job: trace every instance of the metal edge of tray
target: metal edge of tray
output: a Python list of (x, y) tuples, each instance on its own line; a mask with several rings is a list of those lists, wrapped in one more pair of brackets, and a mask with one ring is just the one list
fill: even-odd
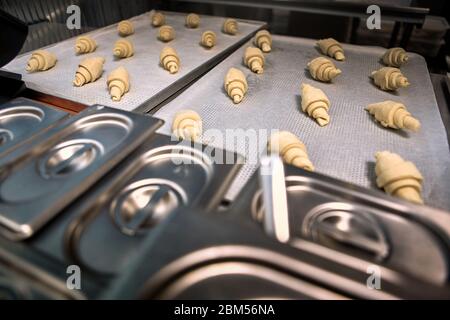
[[(147, 120), (141, 119), (139, 126), (134, 123), (127, 139), (132, 141), (121, 148), (121, 152), (113, 154), (108, 160), (103, 161), (100, 168), (89, 176), (76, 186), (77, 191), (63, 194), (56, 203), (51, 205), (51, 210), (46, 210), (45, 214), (32, 219), (26, 226), (27, 232), (19, 232), (12, 230), (7, 226), (10, 222), (10, 220), (0, 215), (0, 218), (5, 219), (7, 225), (0, 225), (0, 233), (11, 240), (19, 241), (30, 237), (40, 230), (48, 221), (52, 219), (65, 207), (74, 199), (82, 194), (92, 185), (105, 174), (113, 168), (122, 160), (142, 143), (145, 139), (153, 134), (163, 121), (158, 119), (149, 117)], [(64, 122), (48, 131), (40, 137), (40, 141), (33, 147), (47, 150), (59, 141), (58, 133), (62, 132), (67, 128), (86, 116), (104, 113), (113, 113), (128, 117), (139, 119), (141, 116), (128, 111), (120, 110), (99, 105), (96, 105), (74, 117), (69, 118)], [(23, 158), (29, 154), (30, 144), (25, 144), (0, 160), (0, 166), (4, 174), (14, 167), (16, 160), (29, 161)], [(148, 121), (154, 124), (150, 127), (146, 126)], [(76, 190), (72, 184), (71, 191)]]

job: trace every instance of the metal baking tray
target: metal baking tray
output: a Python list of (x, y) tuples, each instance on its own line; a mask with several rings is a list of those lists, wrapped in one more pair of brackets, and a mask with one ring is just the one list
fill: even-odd
[[(332, 297), (336, 299), (448, 299), (450, 295), (448, 288), (423, 281), (384, 266), (373, 261), (355, 257), (306, 240), (299, 240), (295, 247), (278, 242), (267, 236), (256, 222), (243, 220), (241, 215), (231, 212), (201, 212), (195, 210), (174, 213), (169, 223), (162, 225), (158, 233), (150, 237), (141, 245), (141, 255), (129, 265), (126, 272), (118, 278), (102, 297), (110, 299), (129, 299), (134, 298), (145, 299), (164, 298), (203, 299), (210, 293), (209, 298), (228, 299), (275, 298), (291, 298), (300, 299), (309, 298), (328, 299)], [(377, 268), (381, 274), (381, 290), (375, 290), (367, 285), (369, 268)]]
[(102, 106), (94, 106), (83, 112), (67, 120), (43, 134), (29, 144), (25, 144), (0, 159), (0, 231), (3, 235), (16, 240), (30, 237), (41, 228), (63, 208), (82, 193), (91, 185), (127, 155), (136, 148), (160, 126), (162, 122), (153, 118)]
[[(333, 61), (343, 72), (332, 84), (322, 83), (311, 79), (306, 67), (310, 60), (321, 55), (315, 46), (315, 40), (277, 36), (273, 36), (272, 52), (266, 55), (266, 66), (263, 74), (259, 75), (253, 73), (243, 65), (243, 54), (250, 41), (230, 56), (189, 88), (155, 113), (156, 117), (163, 119), (167, 122), (158, 132), (168, 134), (171, 130), (170, 126), (175, 113), (181, 109), (189, 108), (199, 113), (203, 119), (204, 139), (211, 145), (240, 153), (251, 161), (245, 164), (227, 195), (232, 201), (258, 166), (258, 153), (263, 153), (271, 130), (288, 130), (297, 135), (307, 146), (309, 155), (318, 172), (368, 188), (375, 188), (374, 155), (377, 151), (390, 150), (415, 163), (425, 178), (423, 192), (425, 203), (443, 209), (450, 210), (450, 151), (424, 57), (409, 52), (410, 60), (401, 70), (411, 82), (410, 88), (400, 90), (396, 93), (385, 92), (375, 87), (368, 75), (382, 66), (379, 60), (385, 49), (378, 47), (367, 47), (343, 44), (347, 59), (343, 62)], [(389, 99), (400, 101), (422, 122), (422, 129), (417, 134), (381, 128), (364, 109), (368, 104)], [(330, 113), (331, 123), (325, 127), (321, 127), (300, 110), (300, 87), (301, 83), (308, 83), (322, 89), (331, 101)], [(224, 76), (230, 67), (238, 67), (246, 74), (249, 89), (242, 102), (235, 106), (223, 89)], [(212, 139), (216, 133), (211, 129), (217, 129), (224, 134), (227, 129), (249, 130), (260, 139), (251, 142), (245, 137), (238, 143), (218, 138)]]
[[(218, 150), (211, 150), (206, 146), (174, 141), (169, 136), (155, 135), (130, 155), (117, 167), (75, 203), (65, 210), (65, 217), (49, 227), (47, 235), (37, 236), (30, 245), (58, 260), (69, 261), (78, 265), (83, 269), (108, 277), (120, 273), (129, 262), (139, 254), (142, 242), (148, 235), (157, 233), (158, 228), (174, 211), (196, 206), (206, 210), (215, 209), (219, 204), (227, 188), (238, 171), (239, 165), (218, 165), (212, 161), (218, 155), (224, 159), (237, 156)], [(54, 243), (59, 243), (56, 249)]]
[(12, 150), (16, 147), (37, 135), (39, 133), (48, 129), (64, 118), (68, 116), (68, 113), (58, 110), (32, 100), (21, 98), (17, 98), (0, 105), (0, 156)]
[[(153, 28), (150, 23), (150, 12), (129, 19), (134, 23), (135, 33), (126, 38), (134, 43), (135, 55), (129, 59), (115, 60), (112, 54), (113, 44), (120, 38), (117, 33), (117, 24), (87, 33), (97, 41), (98, 47), (96, 51), (89, 54), (78, 56), (73, 52), (75, 37), (45, 48), (58, 56), (58, 61), (55, 67), (45, 72), (40, 72), (29, 74), (25, 72), (26, 63), (32, 53), (22, 54), (3, 68), (9, 71), (21, 74), (28, 87), (35, 90), (89, 105), (98, 104), (106, 105), (125, 110), (137, 110), (143, 112), (150, 110), (197, 78), (215, 65), (241, 45), (260, 29), (265, 26), (264, 22), (244, 20), (239, 20), (239, 32), (236, 36), (226, 35), (220, 31), (225, 18), (202, 15), (200, 26), (194, 30), (185, 27), (185, 14), (173, 12), (164, 12), (167, 24), (175, 28), (176, 38), (167, 44), (157, 40), (158, 28)], [(77, 66), (82, 59), (91, 56), (102, 56), (106, 59), (103, 76), (95, 82), (79, 88), (73, 86), (72, 82)], [(112, 102), (107, 89), (106, 78), (110, 71), (119, 66), (123, 66), (129, 71), (131, 87), (130, 92), (125, 95), (120, 102)], [(176, 74), (170, 74), (159, 65), (159, 56), (162, 48), (167, 45), (171, 46), (178, 52), (181, 62), (180, 71)], [(207, 30), (213, 30), (217, 36), (217, 45), (208, 51), (199, 45), (201, 34)]]
[[(402, 200), (395, 201), (381, 192), (368, 190), (327, 177), (293, 167), (287, 166), (285, 174), (291, 239), (290, 245), (305, 250), (304, 240), (314, 242), (340, 252), (379, 264), (385, 267), (438, 286), (447, 286), (450, 272), (449, 260), (450, 244), (450, 216), (448, 212), (424, 206), (414, 205)], [(255, 174), (230, 210), (235, 217), (249, 223), (262, 224), (264, 212), (262, 196), (258, 174)]]

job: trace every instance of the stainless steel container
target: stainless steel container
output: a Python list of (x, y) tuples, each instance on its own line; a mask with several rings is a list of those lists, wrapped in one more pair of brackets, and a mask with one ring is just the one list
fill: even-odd
[(41, 135), (31, 143), (25, 144), (0, 159), (0, 173), (1, 177), (0, 190), (0, 232), (7, 237), (14, 239), (23, 239), (31, 236), (73, 200), (80, 195), (128, 154), (137, 147), (161, 125), (161, 121), (156, 119), (101, 106), (94, 106), (82, 113), (71, 118)]
[(0, 156), (3, 155), (38, 135), (56, 124), (61, 120), (68, 116), (68, 113), (58, 110), (32, 100), (21, 98), (17, 98), (0, 105)]

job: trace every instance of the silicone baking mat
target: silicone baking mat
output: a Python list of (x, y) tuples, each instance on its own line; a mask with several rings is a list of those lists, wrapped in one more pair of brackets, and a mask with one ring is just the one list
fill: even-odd
[[(9, 71), (22, 74), (24, 80), (29, 88), (89, 105), (100, 104), (130, 111), (140, 107), (138, 111), (147, 111), (172, 95), (221, 60), (221, 56), (228, 54), (248, 39), (259, 29), (263, 27), (266, 23), (255, 21), (239, 20), (239, 32), (235, 36), (224, 34), (221, 30), (225, 18), (208, 16), (201, 16), (200, 26), (195, 29), (190, 29), (185, 26), (185, 14), (172, 12), (164, 12), (166, 16), (166, 24), (171, 25), (175, 30), (176, 38), (167, 44), (157, 40), (158, 28), (152, 28), (150, 21), (150, 12), (129, 19), (134, 23), (135, 33), (125, 38), (133, 43), (136, 53), (130, 58), (118, 60), (114, 58), (112, 52), (115, 41), (121, 38), (117, 32), (117, 24), (87, 33), (97, 41), (98, 47), (95, 52), (83, 55), (76, 55), (74, 51), (75, 38), (69, 39), (47, 47), (45, 49), (57, 55), (58, 61), (55, 67), (45, 72), (27, 73), (24, 68), (32, 52), (19, 56), (3, 68)], [(97, 81), (78, 88), (73, 86), (72, 82), (79, 62), (85, 58), (99, 55), (106, 59), (103, 76)], [(124, 66), (129, 71), (131, 84), (130, 92), (124, 96), (120, 102), (112, 102), (108, 92), (106, 82), (107, 74), (119, 66)], [(164, 46), (171, 46), (178, 52), (181, 62), (181, 69), (177, 74), (171, 75), (159, 65), (159, 58), (161, 50)], [(206, 49), (199, 45), (202, 33), (207, 30), (213, 30), (217, 36), (217, 45), (211, 49)]]
[[(377, 151), (390, 150), (415, 163), (425, 178), (423, 194), (428, 205), (450, 210), (450, 153), (447, 139), (424, 58), (414, 53), (409, 53), (410, 59), (401, 69), (411, 82), (410, 86), (395, 93), (383, 91), (374, 86), (369, 76), (372, 71), (382, 67), (379, 58), (384, 52), (384, 48), (344, 45), (346, 62), (333, 62), (344, 72), (332, 83), (323, 83), (313, 80), (305, 68), (310, 60), (321, 55), (315, 46), (315, 40), (273, 36), (273, 52), (266, 54), (265, 71), (261, 76), (253, 73), (243, 65), (243, 52), (250, 42), (234, 53), (194, 84), (185, 92), (159, 110), (155, 115), (167, 121), (159, 131), (169, 135), (173, 116), (179, 109), (194, 109), (203, 117), (203, 130), (218, 129), (222, 132), (230, 128), (251, 129), (276, 129), (292, 131), (307, 145), (310, 158), (318, 172), (368, 188), (375, 188), (374, 155)], [(415, 133), (383, 128), (363, 109), (369, 104), (389, 99), (404, 103), (412, 114), (422, 122), (421, 132)], [(330, 113), (331, 121), (329, 125), (322, 127), (300, 110), (300, 83), (309, 83), (323, 90), (331, 101)], [(234, 105), (223, 89), (223, 79), (229, 67), (239, 67), (245, 74), (249, 85), (248, 93), (240, 104)], [(206, 138), (210, 144), (237, 152), (249, 159), (254, 159), (258, 150), (249, 142), (235, 144), (219, 139)], [(255, 163), (246, 163), (228, 193), (227, 198), (233, 199), (259, 165)], [(261, 138), (257, 143), (260, 151), (264, 149), (267, 139)]]

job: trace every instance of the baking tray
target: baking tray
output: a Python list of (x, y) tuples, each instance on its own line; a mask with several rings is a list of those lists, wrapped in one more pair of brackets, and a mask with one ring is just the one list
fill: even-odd
[(97, 105), (76, 116), (72, 117), (51, 129), (37, 139), (23, 145), (0, 159), (0, 233), (14, 240), (28, 238), (41, 228), (62, 209), (137, 147), (161, 125), (162, 121), (146, 116)]
[(48, 129), (67, 116), (68, 113), (58, 110), (32, 100), (21, 98), (17, 98), (0, 105), (0, 156), (12, 150), (21, 144), (32, 138), (39, 133)]
[[(368, 190), (315, 173), (310, 172), (290, 166), (286, 166), (285, 175), (291, 239), (287, 244), (306, 250), (305, 240), (331, 248), (333, 252), (340, 252), (381, 265), (387, 268), (437, 286), (447, 286), (450, 270), (448, 263), (450, 246), (450, 215), (445, 211), (425, 206), (416, 205), (381, 194), (374, 190)], [(263, 233), (264, 207), (259, 173), (255, 173), (230, 209), (230, 214), (243, 223), (257, 224)]]
[[(228, 129), (263, 129), (269, 132), (263, 132), (257, 143), (247, 141), (233, 145), (233, 141), (225, 143), (220, 139), (212, 139), (207, 135), (202, 138), (212, 145), (240, 153), (248, 159), (257, 159), (258, 151), (263, 153), (271, 129), (288, 130), (299, 136), (308, 148), (309, 155), (318, 172), (368, 188), (375, 188), (374, 155), (377, 151), (390, 150), (415, 163), (425, 178), (423, 193), (425, 203), (440, 208), (450, 210), (450, 153), (445, 131), (439, 112), (426, 64), (424, 57), (409, 52), (410, 60), (401, 70), (411, 82), (410, 88), (400, 90), (396, 93), (385, 92), (374, 86), (368, 75), (382, 66), (379, 60), (385, 49), (378, 47), (367, 47), (343, 44), (347, 58), (345, 62), (333, 61), (343, 72), (331, 85), (312, 80), (305, 68), (310, 60), (321, 55), (315, 46), (315, 40), (277, 36), (273, 36), (273, 51), (266, 55), (265, 72), (261, 75), (254, 74), (243, 65), (243, 53), (249, 42), (230, 56), (180, 95), (156, 112), (155, 116), (165, 120), (166, 124), (158, 130), (162, 133), (169, 133), (174, 114), (181, 109), (193, 109), (203, 117), (203, 130), (218, 129), (223, 133)], [(421, 132), (413, 133), (383, 129), (364, 109), (368, 104), (389, 99), (400, 101), (422, 122)], [(326, 93), (332, 104), (330, 109), (331, 123), (325, 127), (319, 127), (317, 123), (300, 110), (300, 83), (308, 83), (321, 89)], [(238, 67), (245, 73), (249, 87), (248, 93), (240, 104), (234, 105), (223, 90), (223, 79), (229, 67)], [(245, 165), (227, 194), (227, 198), (233, 199), (258, 166), (255, 160)]]
[[(120, 38), (117, 32), (117, 24), (87, 33), (97, 41), (98, 47), (96, 51), (89, 54), (78, 56), (73, 52), (75, 37), (45, 48), (58, 56), (58, 61), (55, 67), (45, 72), (39, 72), (30, 74), (25, 72), (26, 63), (31, 53), (21, 55), (4, 67), (5, 70), (21, 74), (28, 87), (35, 90), (89, 105), (100, 104), (130, 111), (137, 110), (145, 112), (151, 109), (178, 91), (212, 67), (237, 48), (266, 24), (262, 22), (245, 20), (239, 20), (239, 32), (236, 36), (226, 35), (220, 31), (225, 18), (201, 15), (201, 25), (195, 29), (185, 28), (185, 14), (172, 12), (164, 12), (166, 16), (166, 24), (173, 26), (176, 33), (176, 38), (167, 44), (157, 40), (158, 28), (153, 28), (150, 23), (150, 12), (129, 19), (134, 23), (135, 33), (125, 38), (134, 44), (135, 52), (134, 56), (127, 59), (115, 60), (112, 54), (113, 44)], [(81, 60), (92, 56), (102, 56), (106, 59), (103, 76), (95, 82), (79, 88), (73, 86), (72, 82), (78, 65)], [(112, 102), (107, 89), (106, 78), (108, 73), (119, 66), (124, 66), (129, 71), (131, 87), (130, 92), (124, 96), (120, 102)], [(162, 48), (167, 45), (172, 47), (178, 52), (181, 62), (180, 71), (175, 75), (170, 74), (159, 65), (159, 56)], [(201, 34), (206, 30), (213, 30), (217, 36), (217, 45), (208, 50), (199, 45)]]

